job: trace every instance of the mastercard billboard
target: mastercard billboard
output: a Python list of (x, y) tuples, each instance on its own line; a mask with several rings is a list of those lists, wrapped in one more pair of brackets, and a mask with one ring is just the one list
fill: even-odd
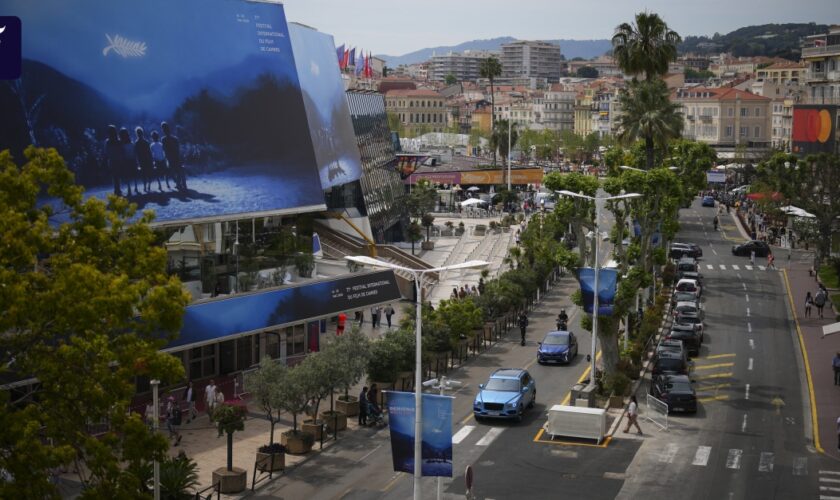
[(838, 106), (816, 105), (795, 105), (793, 113), (793, 127), (792, 134), (793, 152), (805, 154), (823, 152), (833, 153), (835, 148)]

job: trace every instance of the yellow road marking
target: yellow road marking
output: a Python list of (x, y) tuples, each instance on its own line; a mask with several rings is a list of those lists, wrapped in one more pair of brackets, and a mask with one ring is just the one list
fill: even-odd
[(720, 363), (708, 365), (695, 365), (695, 370), (707, 370), (721, 368), (726, 368), (734, 366), (734, 362), (730, 362), (726, 363)]
[(384, 493), (387, 492), (392, 488), (394, 487), (397, 482), (401, 479), (402, 475), (396, 475), (392, 480), (387, 483), (385, 487), (380, 491)]
[(732, 377), (732, 373), (730, 372), (726, 372), (728, 373), (720, 373), (707, 375), (700, 377), (696, 377), (695, 381), (696, 380), (702, 380), (720, 378), (725, 378)]
[(729, 387), (732, 385), (728, 383), (724, 383), (726, 384), (719, 384), (697, 387), (694, 391), (699, 392), (704, 391), (702, 392), (711, 391), (716, 391), (720, 389)]
[(719, 395), (710, 397), (702, 398), (698, 398), (699, 403), (700, 402), (706, 402), (717, 401), (728, 400), (730, 396), (726, 395)]
[(720, 354), (708, 356), (701, 359), (718, 359), (723, 358), (736, 357), (736, 353), (731, 353), (727, 354)]
[(813, 435), (816, 449), (821, 453), (826, 454), (820, 443), (818, 423), (818, 415), (809, 359), (797, 315), (795, 303), (792, 294), (786, 268), (782, 269), (784, 281), (790, 304), (790, 309), (793, 316), (799, 341), (801, 352), (804, 360), (807, 383), (809, 392), (811, 411)]

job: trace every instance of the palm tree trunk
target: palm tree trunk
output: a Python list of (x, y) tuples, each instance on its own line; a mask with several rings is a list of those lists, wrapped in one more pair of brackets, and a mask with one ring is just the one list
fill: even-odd
[(653, 137), (648, 135), (645, 138), (646, 165), (647, 170), (652, 170), (654, 166), (654, 144)]

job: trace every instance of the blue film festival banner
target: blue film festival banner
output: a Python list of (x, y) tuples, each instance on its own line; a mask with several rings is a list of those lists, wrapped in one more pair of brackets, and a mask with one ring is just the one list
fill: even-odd
[[(452, 477), (452, 396), (423, 394), (422, 461), (422, 476), (433, 476)], [(388, 391), (388, 400), (389, 422), (394, 470), (413, 474), (414, 470), (415, 410), (415, 393)]]
[[(617, 283), (617, 270), (609, 268), (599, 268), (598, 298), (599, 302), (598, 315), (603, 316), (607, 316), (612, 315)], [(579, 279), (584, 305), (585, 312), (591, 314), (593, 312), (595, 269), (586, 267), (579, 270)]]

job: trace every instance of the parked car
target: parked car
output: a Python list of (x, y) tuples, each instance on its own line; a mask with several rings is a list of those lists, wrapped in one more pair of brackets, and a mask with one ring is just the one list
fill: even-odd
[(572, 332), (559, 330), (548, 332), (540, 343), (537, 352), (537, 360), (540, 365), (549, 362), (570, 363), (578, 354), (578, 345), (576, 337)]
[(502, 418), (522, 420), (526, 408), (531, 408), (535, 405), (536, 391), (535, 381), (527, 370), (512, 368), (498, 368), (490, 376), (487, 383), (479, 385), (479, 391), (474, 400), (474, 415), (477, 421), (481, 418)]
[(693, 327), (686, 327), (679, 325), (673, 325), (669, 333), (666, 335), (666, 339), (673, 340), (681, 340), (689, 356), (693, 357), (699, 355), (702, 337), (697, 333)]
[(696, 301), (686, 301), (682, 302), (678, 302), (673, 309), (674, 317), (680, 317), (687, 314), (691, 314), (696, 315), (702, 319), (704, 318), (704, 313)]
[(656, 347), (655, 354), (658, 356), (660, 352), (667, 351), (679, 354), (679, 355), (688, 360), (688, 353), (684, 345), (683, 341), (675, 339), (670, 339), (666, 338), (662, 339)]
[(696, 292), (682, 291), (675, 291), (672, 296), (671, 301), (671, 307), (674, 308), (678, 302), (690, 302), (695, 303), (699, 308), (700, 300), (698, 295)]
[(695, 259), (691, 257), (686, 256), (679, 259), (676, 265), (676, 271), (678, 279), (683, 278), (685, 273), (698, 273), (698, 268), (697, 263)]
[(696, 281), (698, 280), (684, 278), (679, 280), (674, 290), (681, 291), (695, 292), (698, 296), (702, 295), (702, 289), (701, 285)]
[(686, 256), (696, 259), (703, 256), (702, 250), (698, 244), (681, 242), (672, 242), (669, 257), (673, 259), (679, 259)]
[(697, 272), (684, 272), (680, 279), (693, 279), (699, 283), (702, 289), (704, 285), (704, 277), (701, 273)]
[(693, 413), (697, 411), (697, 400), (696, 393), (687, 375), (676, 375), (665, 374), (653, 377), (650, 387), (649, 393), (654, 397), (664, 402), (668, 405), (668, 411), (684, 411)]
[(702, 198), (701, 205), (704, 207), (715, 207), (715, 199), (711, 196), (705, 196)]
[(755, 240), (752, 240), (739, 245), (734, 245), (732, 248), (732, 254), (738, 256), (750, 256), (751, 252), (754, 251), (757, 257), (766, 257), (771, 251), (767, 243)]
[(690, 371), (690, 364), (684, 357), (679, 354), (668, 351), (661, 351), (656, 357), (653, 364), (652, 373), (653, 376), (664, 374), (675, 374), (688, 375)]
[(690, 325), (702, 333), (704, 330), (703, 319), (700, 314), (694, 313), (685, 312), (678, 314), (675, 320), (677, 325)]

